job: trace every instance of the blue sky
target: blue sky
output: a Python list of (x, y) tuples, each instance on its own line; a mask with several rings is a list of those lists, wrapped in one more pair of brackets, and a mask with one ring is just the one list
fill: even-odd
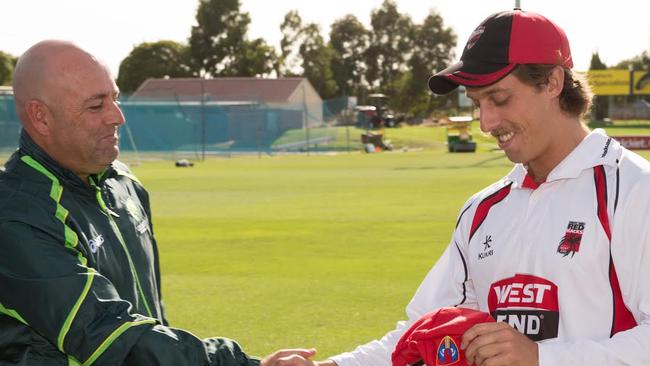
[[(55, 38), (72, 40), (90, 51), (108, 64), (116, 75), (121, 60), (140, 42), (166, 39), (185, 41), (193, 24), (198, 0), (113, 0), (109, 1), (91, 0), (12, 0), (4, 4), (4, 14), (0, 34), (0, 50), (18, 55), (38, 40)], [(523, 9), (542, 13), (564, 28), (570, 40), (576, 70), (586, 70), (593, 51), (598, 51), (603, 61), (610, 65), (639, 54), (650, 47), (650, 0), (591, 1), (583, 0), (520, 0)], [(285, 14), (292, 9), (298, 10), (305, 22), (317, 22), (325, 35), (333, 21), (350, 13), (355, 15), (368, 26), (371, 10), (380, 6), (383, 0), (329, 0), (320, 2), (304, 0), (241, 0), (243, 10), (250, 13), (252, 20), (248, 36), (266, 38), (268, 42), (278, 47), (280, 38), (279, 26)], [(461, 48), (475, 26), (489, 14), (514, 7), (515, 0), (397, 0), (398, 8), (419, 23), (433, 7), (443, 16), (445, 23), (456, 31)]]

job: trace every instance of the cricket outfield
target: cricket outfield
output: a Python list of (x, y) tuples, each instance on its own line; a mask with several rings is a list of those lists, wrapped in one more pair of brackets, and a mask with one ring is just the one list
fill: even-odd
[(367, 155), (357, 152), (332, 155), (214, 158), (180, 170), (168, 161), (148, 162), (133, 169), (151, 193), (154, 227), (161, 253), (163, 295), (171, 325), (188, 329), (201, 337), (224, 336), (236, 339), (252, 354), (263, 355), (283, 347), (317, 347), (320, 358), (341, 352), (382, 335), (404, 317), (404, 308), (423, 277), (447, 245), (460, 208), (469, 196), (510, 171), (511, 164), (502, 152), (484, 151), (474, 154), (449, 154), (439, 149), (412, 152), (399, 152)]
[[(176, 168), (171, 160), (137, 159), (131, 168), (148, 189), (151, 196), (154, 227), (160, 249), (163, 296), (171, 325), (189, 330), (201, 337), (226, 336), (238, 340), (249, 353), (262, 356), (282, 347), (317, 347), (320, 358), (345, 351), (382, 335), (404, 317), (404, 308), (422, 279), (447, 245), (460, 208), (469, 196), (507, 173), (512, 165), (489, 137), (479, 135), (474, 125), (474, 137), (479, 143), (479, 152), (472, 154), (448, 154), (444, 142), (444, 128), (407, 128), (387, 130), (388, 136), (399, 146), (421, 146), (425, 149), (373, 154), (339, 152), (335, 155), (255, 155), (211, 158), (190, 168)], [(643, 121), (605, 127), (611, 135), (650, 135), (650, 123)], [(361, 132), (355, 129), (353, 137), (356, 141)], [(124, 154), (123, 159), (130, 163), (130, 155)], [(640, 153), (648, 160), (649, 151)]]
[(168, 161), (146, 163), (133, 169), (151, 193), (154, 228), (160, 248), (163, 294), (169, 319), (173, 326), (189, 329), (202, 337), (219, 335), (235, 338), (251, 353), (261, 355), (281, 347), (316, 346), (322, 356), (346, 350), (356, 344), (381, 335), (403, 316), (403, 309), (422, 278), (447, 244), (460, 207), (471, 194), (506, 173), (511, 166), (502, 153), (487, 152), (477, 154), (451, 155), (440, 151), (364, 155), (359, 152), (332, 156), (305, 156), (245, 157), (210, 159), (191, 168), (179, 169)]

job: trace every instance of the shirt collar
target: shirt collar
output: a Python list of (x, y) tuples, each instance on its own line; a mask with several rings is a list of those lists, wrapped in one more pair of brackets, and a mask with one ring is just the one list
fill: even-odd
[[(619, 157), (621, 153), (621, 145), (617, 141), (606, 135), (605, 131), (601, 129), (595, 129), (584, 138), (549, 174), (545, 182), (549, 182), (564, 179), (569, 179), (578, 177), (582, 171), (601, 165), (608, 166), (616, 166)], [(536, 189), (538, 185), (531, 184), (532, 180), (523, 164), (518, 163), (505, 178), (514, 183), (512, 188), (529, 188)]]

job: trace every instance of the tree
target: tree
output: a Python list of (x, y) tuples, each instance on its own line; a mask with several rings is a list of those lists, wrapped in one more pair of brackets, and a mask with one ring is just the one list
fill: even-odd
[(277, 56), (273, 47), (269, 45), (261, 38), (250, 41), (244, 41), (241, 53), (237, 58), (237, 62), (233, 64), (230, 68), (222, 73), (223, 76), (263, 76), (268, 75), (275, 70), (277, 61)]
[(0, 51), (0, 85), (11, 85), (13, 73), (17, 58), (7, 53)]
[(391, 84), (399, 78), (401, 73), (407, 69), (406, 61), (409, 59), (412, 46), (413, 24), (410, 17), (399, 13), (396, 3), (392, 0), (385, 0), (380, 8), (373, 10), (371, 14), (372, 38), (365, 55), (365, 61), (368, 67), (366, 78), (372, 87), (380, 87), (389, 94), (393, 94)]
[(318, 25), (312, 23), (304, 25), (300, 16), (297, 11), (291, 11), (285, 15), (281, 28), (283, 35), (281, 42), (281, 53), (279, 65), (280, 76), (302, 76), (308, 79), (322, 98), (327, 99), (337, 95), (338, 88), (333, 78), (331, 66), (334, 52), (330, 46), (326, 44), (321, 34)]
[(592, 58), (591, 58), (589, 70), (602, 70), (607, 69), (607, 67), (601, 60), (598, 52), (594, 52), (593, 54), (592, 52)]
[(120, 63), (117, 84), (123, 93), (133, 93), (147, 78), (159, 78), (167, 76), (172, 77), (184, 77), (193, 76), (189, 65), (188, 46), (169, 40), (165, 40), (152, 43), (145, 42), (135, 46), (128, 56)]
[(337, 95), (338, 89), (333, 77), (331, 66), (334, 53), (330, 46), (325, 44), (324, 40), (320, 33), (318, 25), (311, 23), (302, 29), (303, 37), (299, 50), (302, 60), (303, 76), (307, 78), (318, 92), (323, 99), (333, 98)]
[(332, 63), (332, 73), (340, 93), (344, 95), (354, 95), (358, 93), (366, 87), (365, 76), (366, 66), (363, 56), (368, 48), (370, 40), (370, 33), (356, 17), (352, 15), (347, 15), (332, 24), (330, 34), (330, 44), (334, 52)]
[(398, 92), (395, 99), (394, 105), (397, 109), (410, 111), (414, 115), (425, 116), (440, 102), (447, 102), (442, 98), (431, 98), (431, 94), (427, 87), (427, 80), (432, 73), (443, 69), (449, 65), (454, 59), (454, 54), (453, 50), (456, 44), (456, 36), (451, 28), (445, 27), (441, 16), (432, 10), (421, 25), (414, 25), (411, 56), (408, 62), (408, 69), (407, 76), (400, 81)]
[(650, 49), (649, 49), (642, 52), (638, 55), (633, 57), (634, 58), (624, 60), (618, 63), (615, 67), (621, 69), (628, 69), (631, 67), (635, 70), (650, 70)]
[(303, 73), (302, 66), (302, 60), (299, 53), (299, 45), (302, 41), (301, 37), (303, 33), (303, 28), (302, 19), (296, 10), (292, 10), (286, 14), (280, 28), (283, 36), (280, 43), (280, 48), (281, 52), (278, 64), (279, 66), (278, 72), (279, 76), (298, 76)]
[(234, 75), (237, 64), (246, 47), (245, 38), (250, 20), (249, 14), (240, 12), (240, 0), (200, 0), (196, 18), (198, 24), (192, 27), (189, 43), (190, 53), (194, 72), (202, 76)]

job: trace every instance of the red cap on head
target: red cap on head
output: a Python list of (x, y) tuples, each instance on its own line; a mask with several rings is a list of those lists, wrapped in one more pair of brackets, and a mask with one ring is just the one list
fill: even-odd
[(426, 314), (416, 321), (402, 336), (398, 342), (392, 354), (392, 366), (406, 366), (424, 363), (428, 366), (440, 366), (444, 365), (467, 366), (464, 354), (460, 347), (462, 335), (475, 324), (495, 321), (488, 313), (464, 308), (448, 307)]
[(566, 68), (572, 68), (573, 64), (568, 40), (563, 30), (557, 25), (540, 14), (514, 9), (514, 10), (497, 13), (490, 16), (481, 23), (470, 36), (459, 62), (436, 74), (429, 79), (429, 87), (435, 94), (445, 94), (450, 92), (460, 85), (475, 87), (491, 85), (507, 75), (519, 64), (543, 64), (560, 65)]

